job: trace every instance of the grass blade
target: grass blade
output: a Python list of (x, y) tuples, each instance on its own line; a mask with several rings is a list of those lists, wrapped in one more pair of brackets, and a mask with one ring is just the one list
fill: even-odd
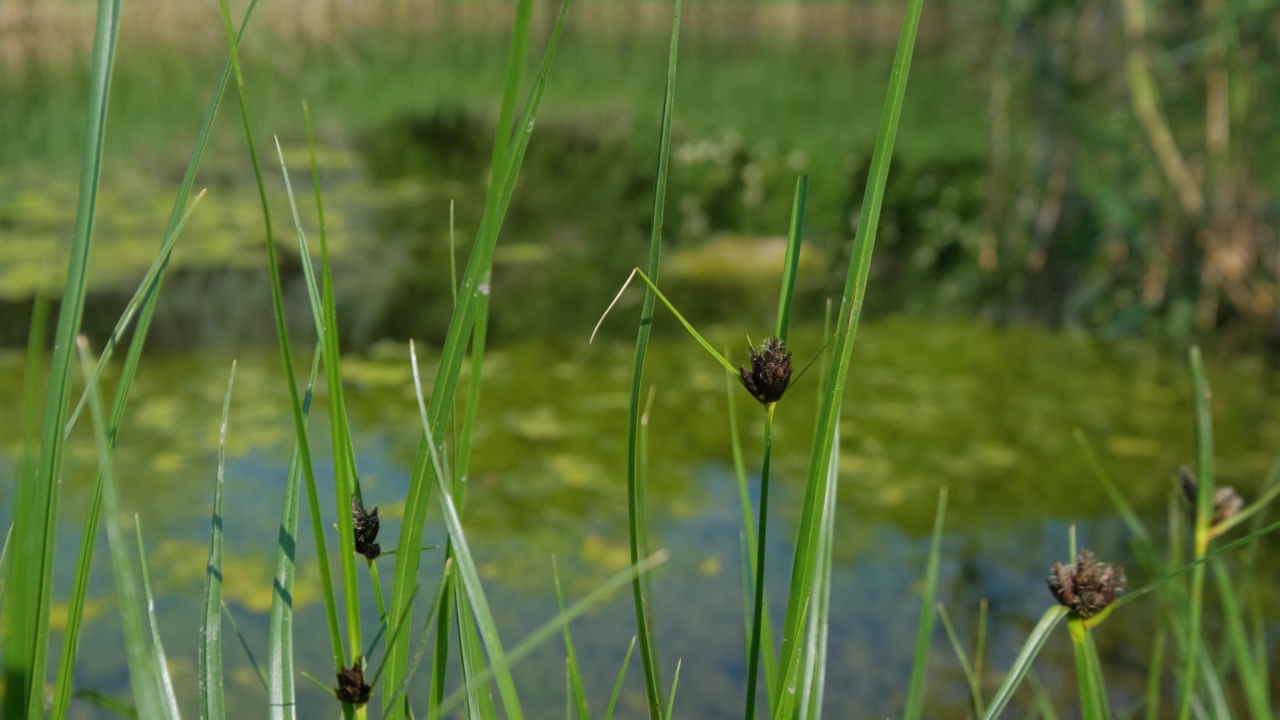
[(1109, 720), (1110, 712), (1105, 689), (1102, 679), (1101, 665), (1091, 633), (1087, 630), (1084, 622), (1073, 617), (1068, 623), (1077, 667), (1077, 676), (1082, 720)]
[(814, 611), (809, 617), (805, 650), (800, 710), (800, 718), (816, 720), (821, 717), (825, 686), (828, 634), (829, 630), (830, 594), (837, 493), (838, 484), (836, 480), (840, 444), (837, 427), (837, 434), (832, 445), (832, 461), (829, 465), (830, 477), (827, 488), (828, 497), (823, 510), (818, 563), (814, 586)]
[(134, 521), (142, 585), (151, 635), (152, 650), (151, 657), (154, 681), (160, 690), (160, 697), (166, 718), (180, 718), (176, 697), (168, 669), (166, 655), (163, 649), (158, 623), (155, 613), (155, 603), (149, 580), (140, 520), (135, 513)]
[[(640, 561), (642, 547), (648, 546), (648, 527), (640, 523), (639, 503), (643, 490), (638, 481), (640, 405), (644, 366), (655, 308), (656, 293), (651, 285), (645, 295), (637, 335), (630, 392), (627, 445), (628, 532), (632, 566)], [(676, 0), (672, 23), (667, 75), (662, 108), (648, 266), (649, 274), (656, 280), (659, 273), (671, 139), (671, 122), (674, 100), (682, 0)], [(631, 582), (641, 662), (645, 682), (647, 706), (651, 720), (659, 720), (663, 717), (661, 679), (657, 648), (641, 578), (637, 576)]]
[(633, 635), (627, 651), (618, 674), (618, 676), (606, 710), (605, 720), (612, 720), (613, 713), (624, 681), (631, 657), (637, 643), (637, 638)]
[(793, 302), (801, 243), (803, 235), (809, 183), (809, 178), (807, 174), (798, 178), (794, 197), (786, 251), (782, 281), (780, 288), (777, 322), (774, 335), (785, 342), (787, 337), (791, 310)]
[[(770, 403), (766, 408), (764, 427), (764, 446), (762, 463), (758, 521), (759, 537), (754, 574), (755, 590), (752, 611), (752, 627), (748, 660), (747, 691), (745, 706), (745, 717), (749, 720), (755, 719), (755, 707), (757, 692), (758, 672), (763, 616), (768, 612), (764, 602), (765, 569), (768, 521), (770, 467), (772, 450), (774, 411), (777, 403)], [(768, 648), (770, 654), (774, 648)]]
[(226, 717), (223, 690), (221, 625), (223, 529), (223, 502), (225, 481), (226, 437), (231, 396), (236, 367), (233, 360), (223, 401), (219, 436), (218, 459), (211, 526), (209, 556), (207, 565), (204, 595), (205, 612), (202, 625), (197, 667), (199, 676), (200, 714), (201, 719), (220, 719)]
[[(590, 715), (586, 700), (585, 691), (581, 677), (580, 668), (572, 640), (569, 623), (563, 626), (563, 638), (565, 645), (568, 681), (572, 694), (572, 707), (576, 709), (577, 717), (581, 720), (589, 720)], [(552, 560), (553, 576), (558, 608), (560, 613), (565, 613), (563, 594), (557, 563), (553, 555)]]
[(838, 316), (832, 377), (824, 385), (821, 409), (815, 435), (795, 550), (781, 654), (784, 659), (778, 681), (786, 684), (796, 673), (792, 658), (799, 658), (793, 647), (803, 635), (804, 612), (814, 579), (822, 504), (825, 500), (831, 446), (852, 354), (859, 316), (864, 301), (877, 228), (913, 52), (923, 0), (908, 0), (870, 166), (868, 180)]
[(941, 544), (946, 508), (947, 490), (944, 486), (940, 491), (935, 517), (935, 521), (926, 572), (923, 585), (921, 610), (917, 628), (917, 639), (904, 717), (908, 720), (917, 720), (923, 716), (925, 683), (935, 615), (935, 601), (937, 585), (937, 579), (941, 558)]
[[(135, 704), (141, 718), (169, 718), (154, 674), (155, 662), (153, 647), (144, 628), (142, 619), (144, 611), (132, 565), (130, 553), (119, 522), (120, 513), (115, 492), (108, 438), (97, 391), (90, 395), (90, 413), (103, 481), (103, 506), (118, 607), (120, 612), (126, 658)], [(87, 380), (92, 371), (87, 342), (82, 336), (76, 344), (80, 351), (83, 372)]]
[(969, 687), (972, 702), (974, 706), (975, 716), (981, 716), (983, 712), (981, 693), (981, 683), (980, 676), (974, 666), (970, 661), (959, 637), (956, 633), (943, 604), (939, 603), (937, 607), (938, 613)]
[[(295, 702), (293, 648), (293, 591), (296, 569), (296, 542), (298, 527), (301, 465), (300, 446), (295, 438), (287, 475), (278, 534), (271, 609), (268, 630), (268, 679), (267, 684), (269, 716), (272, 720), (292, 720), (296, 717)], [(315, 350), (307, 386), (303, 397), (302, 410), (305, 422), (308, 418), (321, 356), (321, 349), (318, 344)]]
[(682, 660), (678, 658), (672, 682), (671, 690), (666, 708), (666, 717), (672, 717), (678, 684), (679, 677), (682, 664)]
[[(396, 622), (401, 615), (411, 616), (412, 608), (407, 601), (409, 589), (414, 585), (419, 565), (419, 552), (432, 485), (427, 475), (441, 467), (432, 437), (441, 437), (452, 410), (461, 366), (476, 317), (479, 296), (489, 290), (483, 283), (492, 267), (494, 249), (543, 96), (568, 9), (568, 0), (564, 0), (513, 143), (508, 146), (504, 159), (505, 171), (497, 192), (489, 193), (480, 229), (466, 268), (444, 343), (427, 414), (428, 420), (411, 475), (397, 552), (388, 617)], [(401, 684), (407, 670), (408, 648), (402, 644), (392, 651), (384, 687), (391, 689)], [(401, 717), (399, 707), (388, 709), (393, 720)], [(474, 589), (467, 588), (475, 603)]]
[(996, 692), (981, 720), (992, 720), (999, 717), (1030, 668), (1036, 656), (1057, 624), (1071, 611), (1062, 605), (1054, 605), (1046, 611), (1021, 648), (1003, 682)]
[(269, 690), (267, 676), (252, 650), (245, 636), (241, 631), (233, 613), (223, 601), (221, 608), (223, 615), (230, 624), (253, 670), (264, 690)]
[(1195, 561), (1191, 582), (1190, 602), (1184, 647), (1185, 654), (1183, 670), (1180, 679), (1178, 720), (1186, 720), (1190, 715), (1192, 700), (1196, 685), (1196, 674), (1201, 645), (1200, 632), (1203, 612), (1204, 560), (1209, 548), (1214, 488), (1214, 457), (1212, 421), (1209, 407), (1210, 395), (1199, 348), (1193, 346), (1189, 352), (1189, 362), (1193, 385), (1195, 416), (1194, 421), (1197, 455), (1197, 495), (1194, 543)]
[[(109, 93), (117, 43), (120, 0), (98, 0), (90, 80), (90, 91), (76, 214), (54, 344), (45, 403), (38, 466), (25, 491), (18, 493), (14, 509), (15, 534), (22, 546), (15, 551), (12, 576), (18, 589), (5, 655), (6, 694), (3, 715), (14, 718), (26, 716), (34, 720), (42, 717), (48, 656), (60, 470), (64, 445), (63, 422), (66, 415), (74, 353), (85, 301), (87, 271), (99, 189)], [(58, 677), (55, 695), (69, 691), (70, 676)]]

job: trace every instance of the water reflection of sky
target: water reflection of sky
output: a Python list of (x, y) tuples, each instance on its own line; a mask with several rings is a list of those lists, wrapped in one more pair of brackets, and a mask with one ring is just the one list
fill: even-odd
[[(1043, 583), (1051, 562), (1066, 559), (1068, 526), (1076, 522), (1081, 542), (1129, 565), (1133, 585), (1149, 581), (1127, 550), (1126, 537), (1070, 434), (1082, 426), (1142, 516), (1158, 527), (1174, 468), (1191, 459), (1191, 426), (1183, 361), (1177, 354), (1138, 344), (1107, 346), (1038, 331), (892, 320), (863, 326), (844, 410), (827, 705), (831, 717), (878, 717), (898, 713), (909, 676), (929, 534), (939, 487), (949, 487), (950, 502), (939, 595), (971, 651), (981, 598), (990, 603), (988, 682), (991, 688), (1051, 599)], [(569, 599), (583, 596), (627, 561), (624, 465), (628, 347), (552, 342), (496, 346), (487, 365), (466, 510), (470, 541), (507, 646), (555, 613), (550, 557), (556, 555)], [(668, 336), (654, 344), (647, 378), (659, 387), (652, 410), (650, 508), (657, 543), (673, 556), (653, 580), (665, 684), (682, 658), (677, 707), (685, 717), (737, 717), (745, 676), (739, 504), (729, 448), (723, 377), (690, 341)], [(229, 362), (211, 352), (199, 357), (153, 357), (143, 362), (115, 463), (124, 509), (141, 517), (166, 648), (185, 707), (194, 707), (197, 623), (208, 537), (221, 392)], [(225, 587), (227, 605), (260, 663), (264, 660), (272, 565), (291, 430), (275, 356), (264, 353), (241, 357), (228, 434)], [(350, 358), (343, 367), (366, 500), (384, 511), (383, 547), (393, 547), (419, 427), (404, 354)], [(1280, 437), (1273, 376), (1254, 360), (1210, 359), (1222, 479), (1252, 494)], [(768, 577), (773, 616), (780, 622), (808, 452), (814, 393), (802, 383), (779, 409)], [(128, 695), (104, 536), (99, 542), (77, 686)], [(630, 597), (625, 592), (573, 625), (592, 708), (603, 708), (634, 628)], [(1098, 635), (1114, 697), (1125, 707), (1139, 695), (1155, 607), (1151, 598), (1126, 607)], [(298, 565), (296, 656), (299, 668), (329, 682), (327, 641), (304, 497)], [(66, 596), (92, 478), (92, 450), (86, 433), (78, 432), (69, 445), (58, 536), (57, 597)], [(563, 712), (564, 659), (558, 639), (537, 651), (516, 673), (531, 718)], [(939, 625), (930, 658), (930, 716), (962, 717), (968, 702), (963, 676)], [(227, 624), (228, 704), (232, 715), (259, 713), (266, 698)], [(1049, 644), (1036, 671), (1058, 708), (1074, 707), (1074, 665), (1065, 636)], [(318, 392), (311, 428), (326, 529), (335, 513), (324, 394)], [(760, 412), (743, 393), (737, 401), (749, 474), (759, 465)], [(644, 691), (635, 657), (620, 704), (622, 716), (640, 715)], [(317, 716), (332, 704), (312, 683), (298, 682), (301, 717)], [(419, 605), (425, 609), (443, 553), (424, 554)], [(801, 331), (791, 343), (800, 356), (822, 345), (814, 333)], [(423, 544), (444, 545), (438, 515), (431, 515)], [(368, 643), (377, 618), (362, 570)], [(17, 443), (9, 443), (0, 471), (12, 478)], [(10, 366), (2, 377), (8, 395), (21, 376)], [(0, 418), (5, 437), (17, 438), (16, 418)], [(99, 717), (85, 705), (77, 705), (76, 717)]]

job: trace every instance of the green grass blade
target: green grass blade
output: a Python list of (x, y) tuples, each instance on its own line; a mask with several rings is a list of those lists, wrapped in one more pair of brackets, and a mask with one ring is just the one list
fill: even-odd
[(1024, 643), (1001, 685), (996, 692), (981, 720), (992, 720), (999, 717), (1030, 668), (1036, 656), (1058, 623), (1070, 613), (1069, 609), (1060, 605), (1055, 605), (1046, 611)]
[(824, 505), (822, 520), (822, 532), (819, 539), (819, 554), (814, 586), (814, 611), (809, 617), (806, 640), (800, 706), (800, 717), (804, 720), (817, 720), (821, 718), (825, 687), (829, 627), (831, 578), (837, 494), (838, 455), (840, 446), (837, 427), (837, 435), (832, 444), (832, 461), (829, 465), (830, 478), (827, 487), (828, 496)]
[[(569, 624), (565, 624), (563, 630), (563, 638), (565, 645), (568, 683), (571, 691), (572, 708), (576, 709), (576, 713), (579, 720), (589, 720), (590, 715), (587, 703), (586, 696), (576, 652), (573, 643)], [(553, 576), (558, 608), (560, 613), (565, 613), (563, 593), (557, 564), (554, 555), (552, 559)]]
[[(411, 475), (397, 552), (388, 615), (393, 620), (412, 614), (412, 608), (407, 602), (408, 588), (414, 584), (419, 565), (419, 550), (432, 484), (427, 476), (441, 464), (430, 457), (437, 451), (430, 438), (441, 436), (452, 410), (461, 366), (474, 325), (479, 295), (489, 290), (483, 283), (492, 267), (494, 249), (543, 96), (568, 9), (568, 0), (564, 0), (513, 142), (505, 153), (503, 179), (497, 192), (489, 193), (480, 229), (465, 271), (442, 351), (428, 412), (429, 426), (420, 444)], [(395, 688), (401, 683), (407, 670), (408, 646), (389, 648), (391, 660), (385, 679), (386, 688)], [(391, 707), (388, 718), (401, 718), (400, 708)]]
[(135, 513), (135, 530), (140, 571), (152, 646), (151, 658), (154, 681), (160, 690), (160, 696), (165, 718), (180, 718), (176, 695), (168, 669), (166, 655), (164, 651), (155, 610), (154, 598), (150, 585), (141, 528), (141, 521)]
[[(643, 560), (636, 565), (615, 573), (590, 593), (570, 606), (566, 611), (545, 622), (528, 635), (505, 656), (509, 666), (526, 658), (535, 650), (556, 635), (565, 626), (601, 604), (636, 576), (646, 574), (667, 561), (669, 554), (664, 549)], [(456, 707), (462, 699), (463, 691), (456, 691), (446, 699), (441, 711), (446, 714)], [(477, 679), (493, 677), (498, 668), (490, 666)]]
[(96, 707), (124, 718), (138, 718), (137, 711), (131, 706), (121, 701), (94, 690), (86, 689), (79, 689), (72, 693), (73, 699), (81, 700)]
[[(120, 612), (125, 654), (135, 705), (142, 718), (170, 718), (163, 703), (160, 687), (156, 684), (154, 650), (143, 624), (144, 610), (132, 564), (131, 554), (119, 522), (120, 513), (115, 492), (109, 442), (98, 393), (90, 394), (90, 413), (103, 481), (103, 506), (118, 607)], [(92, 371), (90, 353), (82, 336), (77, 344), (80, 351), (83, 372), (87, 380)], [(60, 421), (56, 429), (61, 433)]]
[(1265, 673), (1258, 667), (1244, 622), (1245, 614), (1226, 566), (1220, 561), (1214, 561), (1212, 565), (1215, 583), (1222, 606), (1222, 616), (1225, 624), (1227, 645), (1229, 655), (1235, 664), (1250, 716), (1256, 720), (1264, 720), (1273, 717), (1266, 686)]
[(9, 549), (12, 536), (12, 522), (6, 531), (3, 546), (0, 550), (0, 617), (3, 617), (3, 612), (5, 593), (7, 583), (8, 571)]
[(1197, 455), (1197, 496), (1194, 544), (1196, 561), (1191, 580), (1190, 604), (1184, 647), (1186, 649), (1179, 693), (1179, 720), (1187, 720), (1191, 712), (1192, 698), (1195, 691), (1203, 610), (1203, 592), (1205, 569), (1203, 562), (1211, 541), (1210, 533), (1213, 510), (1212, 503), (1214, 491), (1214, 458), (1212, 422), (1209, 404), (1210, 392), (1204, 373), (1203, 363), (1199, 349), (1193, 346), (1189, 352), (1189, 362), (1193, 386), (1195, 414), (1194, 421)]
[(983, 712), (981, 693), (981, 679), (974, 666), (970, 661), (960, 639), (954, 629), (944, 605), (939, 602), (937, 609), (945, 631), (950, 641), (968, 685), (976, 716), (981, 716)]
[(487, 678), (483, 676), (484, 662), (483, 652), (473, 616), (461, 585), (454, 583), (454, 593), (457, 609), (459, 641), (464, 685), (467, 695), (468, 717), (475, 718), (497, 718), (496, 708), (493, 704), (491, 687)]
[[(748, 656), (747, 692), (744, 717), (750, 720), (755, 719), (755, 706), (757, 694), (758, 673), (763, 617), (768, 612), (764, 602), (765, 569), (768, 525), (769, 487), (775, 402), (765, 407), (764, 442), (759, 500), (759, 537), (754, 575), (754, 598), (752, 610), (752, 626), (750, 646)], [(768, 648), (767, 652), (772, 653), (774, 648)]]
[(791, 311), (793, 303), (796, 277), (804, 228), (804, 221), (807, 204), (809, 178), (807, 174), (800, 176), (797, 180), (789, 228), (782, 281), (780, 289), (777, 320), (775, 336), (785, 341), (787, 337)]
[(1083, 621), (1073, 618), (1068, 622), (1077, 668), (1077, 676), (1082, 720), (1109, 720), (1110, 716), (1109, 704), (1103, 683), (1101, 665), (1091, 633), (1086, 629)]
[(336, 604), (313, 465), (293, 365), (283, 304), (283, 291), (261, 165), (254, 142), (254, 135), (246, 98), (236, 39), (233, 32), (226, 0), (220, 0), (219, 5), (231, 55), (243, 127), (263, 214), (265, 237), (273, 310), (282, 361), (307, 492), (312, 527), (321, 579), (321, 593), (323, 597), (335, 673), (344, 666), (341, 632), (338, 625)]
[(682, 660), (678, 658), (672, 681), (671, 690), (666, 708), (666, 717), (673, 717), (673, 710), (677, 691), (680, 672), (682, 665)]
[(1161, 680), (1163, 669), (1167, 632), (1166, 624), (1161, 620), (1156, 631), (1148, 664), (1148, 672), (1145, 698), (1146, 720), (1159, 720), (1162, 694), (1161, 689)]
[[(300, 447), (295, 438), (287, 475), (278, 534), (272, 598), (268, 630), (268, 667), (267, 684), (269, 717), (273, 720), (292, 720), (296, 718), (293, 651), (293, 592), (296, 569), (296, 543), (298, 528), (301, 464)], [(302, 406), (304, 421), (308, 418), (321, 357), (321, 349), (318, 344), (315, 350)]]
[[(628, 491), (628, 531), (631, 562), (634, 566), (639, 560), (641, 548), (648, 546), (648, 526), (640, 522), (638, 503), (643, 491), (638, 474), (640, 401), (643, 383), (643, 372), (655, 307), (656, 293), (651, 286), (645, 295), (637, 334), (631, 382), (628, 421), (627, 487)], [(671, 126), (678, 55), (678, 40), (682, 0), (676, 0), (673, 17), (667, 76), (662, 107), (648, 266), (649, 273), (656, 281), (659, 272), (671, 138)], [(648, 711), (651, 720), (662, 720), (662, 689), (657, 647), (643, 581), (637, 576), (632, 582), (633, 602)]]
[[(6, 698), (4, 702), (5, 717), (42, 719), (49, 645), (59, 481), (64, 443), (63, 424), (67, 409), (76, 340), (84, 307), (87, 273), (101, 171), (109, 92), (117, 42), (120, 0), (98, 0), (90, 76), (90, 91), (77, 208), (52, 355), (42, 428), (39, 461), (28, 492), (20, 494), (24, 504), (14, 507), (15, 533), (22, 545), (15, 551), (13, 576), (20, 600), (14, 604), (5, 656)], [(69, 685), (71, 677), (62, 677), (57, 682)]]
[(826, 495), (827, 471), (833, 434), (840, 408), (861, 309), (864, 301), (878, 223), (909, 72), (923, 0), (908, 0), (870, 166), (867, 185), (838, 317), (832, 377), (825, 383), (819, 420), (815, 433), (815, 445), (810, 454), (810, 464), (794, 555), (781, 655), (785, 659), (779, 674), (779, 682), (787, 682), (796, 673), (791, 658), (799, 658), (793, 647), (802, 636), (803, 616), (815, 571), (821, 510)]
[(618, 674), (610, 700), (605, 713), (605, 720), (612, 720), (613, 713), (617, 703), (630, 661), (632, 655), (637, 643), (637, 637), (633, 635)]
[[(427, 622), (423, 627), (410, 662), (405, 679), (384, 701), (383, 710), (385, 716), (392, 707), (409, 715), (407, 701), (402, 703), (401, 699), (426, 652), (432, 634), (436, 627), (435, 623)], [(427, 614), (428, 618), (435, 616), (439, 608), (445, 601), (447, 589), (452, 586), (450, 582), (456, 563), (446, 562), (441, 575), (441, 579), (432, 603)], [(383, 672), (389, 663), (390, 654), (384, 657)]]
[(223, 402), (219, 436), (218, 459), (211, 526), (209, 556), (206, 569), (206, 582), (204, 592), (205, 612), (202, 625), (197, 667), (199, 677), (200, 715), (202, 719), (220, 719), (226, 717), (223, 691), (221, 621), (223, 530), (223, 505), (225, 478), (226, 438), (232, 389), (237, 365), (233, 360), (229, 375)]
[[(112, 447), (123, 417), (128, 398), (158, 299), (160, 287), (174, 242), (193, 206), (186, 205), (210, 134), (211, 128), (230, 76), (231, 61), (228, 57), (208, 105), (172, 209), (161, 248), (159, 270), (141, 308), (121, 370), (113, 401), (107, 435)], [(58, 677), (55, 687), (52, 717), (56, 720), (65, 717), (70, 701), (69, 693), (84, 600), (71, 602)], [(88, 572), (102, 505), (101, 479), (96, 479), (85, 523), (85, 536), (72, 597), (83, 597), (87, 590)], [(243, 17), (239, 33), (241, 38), (258, 0), (250, 0)], [(33, 328), (44, 303), (37, 302), (33, 320)], [(32, 335), (41, 339), (45, 336), (42, 330)], [(86, 382), (86, 390), (97, 386), (92, 382)]]
[(945, 487), (940, 490), (935, 517), (935, 521), (922, 593), (922, 601), (917, 630), (917, 639), (904, 717), (908, 720), (917, 720), (923, 716), (925, 685), (935, 614), (935, 602), (938, 574), (941, 558), (941, 543), (946, 509), (947, 491)]
[(491, 159), (489, 192), (493, 193), (503, 180), (499, 173), (504, 170), (503, 163), (511, 140), (516, 107), (530, 38), (533, 6), (532, 0), (518, 0), (516, 7), (504, 78), (504, 82), (493, 144), (493, 153)]

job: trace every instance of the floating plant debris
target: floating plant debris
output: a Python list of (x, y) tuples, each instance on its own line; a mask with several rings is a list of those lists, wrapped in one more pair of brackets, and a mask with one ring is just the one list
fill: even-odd
[(750, 394), (763, 404), (769, 405), (777, 402), (785, 392), (789, 384), (792, 372), (791, 353), (786, 351), (782, 340), (776, 337), (766, 339), (758, 348), (749, 348), (751, 366), (749, 371), (745, 366), (740, 368), (740, 374), (743, 384)]
[(1123, 590), (1126, 580), (1123, 567), (1098, 562), (1090, 549), (1081, 549), (1075, 563), (1066, 565), (1055, 561), (1047, 584), (1059, 603), (1070, 608), (1082, 619), (1093, 617), (1110, 605)]
[(351, 497), (351, 507), (355, 548), (356, 552), (364, 556), (369, 560), (375, 559), (381, 555), (380, 545), (376, 541), (380, 526), (380, 521), (377, 507), (373, 508), (371, 512), (367, 512), (353, 493)]

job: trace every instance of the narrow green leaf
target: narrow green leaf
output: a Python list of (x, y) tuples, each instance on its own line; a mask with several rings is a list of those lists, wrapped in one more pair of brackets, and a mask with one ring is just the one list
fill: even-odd
[(152, 644), (151, 658), (154, 681), (160, 690), (160, 695), (165, 718), (180, 718), (177, 702), (176, 695), (168, 669), (166, 655), (164, 651), (155, 610), (154, 596), (151, 590), (139, 517), (135, 514), (134, 518), (139, 564)]
[[(90, 414), (99, 461), (99, 472), (103, 478), (103, 507), (117, 600), (124, 640), (124, 652), (128, 668), (135, 705), (143, 718), (171, 718), (161, 698), (161, 690), (156, 682), (154, 648), (143, 625), (144, 608), (131, 562), (131, 554), (119, 521), (120, 514), (115, 491), (109, 442), (98, 393), (90, 394)], [(83, 373), (87, 379), (92, 371), (91, 359), (86, 340), (80, 336), (77, 346), (80, 352)], [(55, 429), (61, 430), (60, 421)]]
[(792, 659), (800, 657), (794, 648), (803, 636), (804, 612), (813, 583), (822, 505), (826, 496), (827, 471), (833, 435), (841, 405), (860, 313), (865, 297), (876, 233), (914, 47), (923, 0), (908, 0), (870, 166), (868, 180), (838, 316), (832, 378), (823, 384), (822, 405), (815, 433), (794, 556), (781, 655), (783, 659), (778, 682), (788, 683), (797, 672)]
[(935, 601), (937, 585), (937, 577), (941, 560), (941, 544), (946, 507), (947, 490), (944, 486), (940, 491), (935, 516), (935, 521), (926, 572), (923, 585), (921, 610), (917, 628), (917, 639), (904, 717), (908, 720), (917, 720), (923, 716), (925, 684), (935, 613)]
[(1082, 720), (1109, 720), (1110, 712), (1105, 689), (1102, 683), (1102, 675), (1100, 663), (1092, 636), (1080, 619), (1072, 618), (1068, 622), (1077, 668), (1077, 676)]
[(226, 440), (231, 396), (236, 367), (233, 360), (224, 395), (219, 435), (218, 458), (211, 525), (209, 556), (206, 568), (206, 582), (204, 592), (205, 613), (203, 618), (198, 660), (200, 715), (202, 719), (220, 719), (226, 717), (223, 690), (221, 621), (223, 530), (223, 503), (225, 480)]
[(630, 660), (637, 643), (637, 637), (633, 635), (618, 674), (610, 700), (606, 710), (605, 720), (612, 720), (613, 713), (619, 696)]
[(827, 487), (827, 496), (821, 520), (821, 533), (819, 537), (817, 565), (815, 575), (813, 612), (809, 615), (804, 646), (804, 659), (801, 683), (800, 716), (801, 720), (817, 720), (821, 718), (825, 687), (829, 626), (831, 577), (838, 482), (836, 478), (840, 445), (837, 426), (837, 434), (832, 443), (832, 461), (829, 465), (830, 478)]
[(809, 178), (807, 174), (802, 174), (797, 180), (796, 188), (792, 207), (782, 279), (780, 289), (777, 320), (775, 335), (785, 342), (788, 335), (789, 321), (794, 298), (796, 276), (804, 228), (804, 220), (807, 204)]
[[(22, 546), (15, 549), (14, 585), (23, 589), (10, 622), (5, 659), (6, 694), (4, 716), (40, 720), (44, 713), (45, 676), (47, 671), (58, 504), (58, 491), (64, 442), (62, 429), (67, 407), (75, 348), (84, 306), (87, 272), (99, 189), (109, 93), (117, 43), (120, 0), (98, 0), (90, 74), (90, 90), (76, 215), (55, 335), (44, 410), (38, 466), (15, 516), (15, 534)], [(57, 681), (69, 685), (70, 677)]]
[[(576, 710), (577, 717), (581, 720), (589, 720), (590, 714), (587, 704), (585, 690), (581, 676), (580, 668), (572, 640), (569, 623), (563, 626), (563, 638), (565, 645), (567, 672), (567, 680), (572, 694), (571, 699), (572, 703), (570, 707)], [(556, 560), (553, 555), (552, 560), (553, 576), (558, 608), (560, 613), (565, 613), (563, 593)]]
[[(296, 544), (298, 533), (301, 463), (300, 446), (295, 437), (287, 473), (278, 532), (272, 598), (268, 630), (268, 667), (267, 684), (269, 717), (273, 720), (292, 720), (296, 717), (293, 650), (293, 592), (296, 570)], [(309, 411), (317, 378), (322, 351), (319, 342), (315, 349), (302, 405), (304, 423), (309, 417)]]
[(1228, 655), (1236, 665), (1236, 672), (1239, 677), (1250, 716), (1256, 720), (1264, 720), (1273, 717), (1264, 674), (1255, 659), (1244, 622), (1245, 615), (1234, 585), (1225, 564), (1219, 560), (1211, 563), (1214, 573), (1215, 584), (1222, 606), (1222, 615), (1226, 631)]
[(221, 609), (223, 616), (230, 624), (233, 632), (236, 636), (253, 670), (264, 690), (270, 692), (267, 674), (258, 661), (247, 640), (240, 628), (234, 614), (224, 601), (221, 605)]
[[(752, 610), (752, 626), (750, 646), (748, 653), (747, 695), (745, 705), (745, 718), (751, 720), (755, 718), (755, 707), (757, 694), (758, 673), (763, 617), (767, 612), (764, 600), (765, 570), (768, 522), (770, 466), (771, 462), (774, 412), (777, 403), (770, 403), (765, 409), (764, 432), (758, 523), (759, 535), (754, 574), (754, 600)], [(768, 648), (770, 654), (774, 648)]]
[(137, 711), (131, 706), (121, 701), (94, 690), (88, 689), (81, 689), (73, 692), (72, 698), (86, 702), (91, 705), (125, 718), (138, 718)]
[(981, 679), (969, 659), (961, 641), (954, 629), (944, 605), (940, 603), (937, 606), (938, 613), (969, 687), (971, 697), (976, 715), (981, 716), (983, 712), (981, 694)]
[(1030, 668), (1035, 658), (1057, 624), (1070, 613), (1070, 609), (1060, 605), (1054, 605), (1046, 611), (1021, 648), (999, 689), (996, 692), (982, 717), (983, 720), (990, 720), (999, 717)]
[(1197, 456), (1197, 495), (1194, 544), (1196, 562), (1192, 573), (1189, 610), (1184, 645), (1184, 663), (1179, 685), (1179, 720), (1189, 719), (1196, 684), (1196, 676), (1201, 644), (1200, 636), (1203, 612), (1204, 560), (1211, 541), (1210, 529), (1213, 511), (1212, 502), (1215, 488), (1213, 432), (1210, 406), (1210, 392), (1204, 373), (1203, 363), (1199, 349), (1193, 346), (1189, 352), (1189, 362), (1192, 379), (1195, 411), (1194, 422)]
[(673, 710), (677, 691), (680, 672), (682, 665), (682, 660), (678, 659), (672, 682), (671, 690), (666, 708), (666, 717), (673, 717)]

